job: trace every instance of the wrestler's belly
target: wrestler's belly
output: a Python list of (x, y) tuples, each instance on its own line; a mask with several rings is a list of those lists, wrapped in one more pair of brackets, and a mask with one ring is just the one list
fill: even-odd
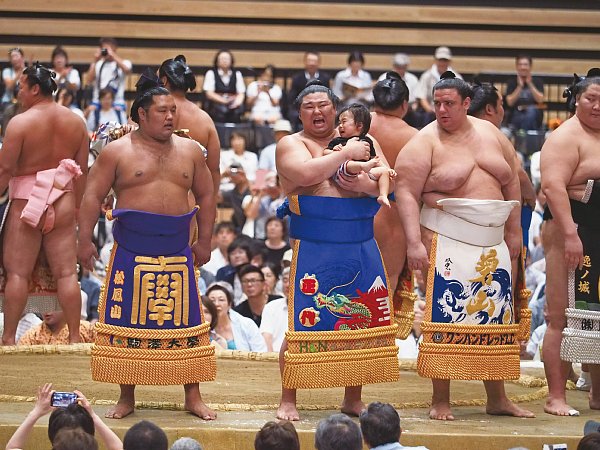
[(287, 194), (288, 195), (305, 195), (329, 197), (342, 198), (355, 198), (364, 196), (364, 194), (347, 191), (336, 185), (330, 178), (320, 183), (312, 186), (304, 187), (298, 187)]

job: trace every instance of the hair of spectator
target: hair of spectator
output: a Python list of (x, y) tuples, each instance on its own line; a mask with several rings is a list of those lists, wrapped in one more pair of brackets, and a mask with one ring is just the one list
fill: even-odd
[(593, 432), (583, 437), (577, 446), (577, 450), (595, 450), (600, 448), (600, 432)]
[(60, 430), (52, 444), (52, 450), (98, 450), (98, 443), (94, 437), (80, 428), (75, 428), (73, 429), (66, 429)]
[(108, 88), (104, 88), (100, 90), (98, 96), (100, 100), (109, 95), (114, 99), (114, 92), (112, 89)]
[(265, 229), (272, 222), (276, 221), (280, 223), (282, 227), (282, 231), (283, 239), (287, 239), (288, 231), (288, 226), (286, 221), (281, 219), (276, 216), (271, 216), (266, 220), (265, 225)]
[(302, 91), (299, 93), (294, 102), (297, 111), (299, 111), (303, 100), (305, 96), (312, 94), (321, 92), (326, 93), (333, 104), (336, 110), (339, 104), (339, 99), (327, 85), (320, 80), (316, 79), (308, 82), (307, 83)]
[(72, 101), (76, 96), (76, 92), (70, 89), (69, 89), (65, 86), (61, 87), (60, 87), (56, 93), (56, 98), (60, 98), (59, 97), (62, 92), (65, 92), (65, 96), (67, 96), (71, 97)]
[(527, 59), (530, 65), (532, 65), (532, 62), (533, 60), (530, 54), (521, 53), (517, 55), (515, 59), (515, 61), (517, 64), (519, 60), (523, 59)]
[(373, 89), (374, 101), (375, 105), (385, 111), (394, 110), (409, 100), (409, 90), (406, 84), (399, 74), (393, 71), (388, 71), (385, 78), (377, 82)]
[(114, 49), (118, 48), (118, 42), (115, 38), (109, 37), (100, 37), (99, 42), (100, 46), (103, 47), (104, 45), (108, 45), (114, 48)]
[(222, 286), (216, 282), (207, 288), (206, 295), (208, 297), (210, 293), (217, 290), (223, 292), (225, 295), (227, 299), (228, 305), (233, 308), (233, 298), (232, 294), (228, 289), (223, 286)]
[(468, 111), (468, 115), (478, 117), (484, 112), (487, 105), (490, 105), (495, 108), (500, 97), (498, 91), (492, 83), (483, 83), (476, 79), (472, 86), (473, 95), (471, 101)]
[(206, 295), (202, 295), (201, 298), (202, 304), (208, 309), (211, 316), (210, 326), (210, 330), (214, 330), (216, 327), (218, 323), (218, 310), (217, 312), (216, 307), (214, 304)]
[(13, 52), (17, 52), (20, 53), (21, 56), (24, 56), (24, 51), (19, 47), (12, 47), (8, 52), (9, 57)]
[(235, 67), (235, 62), (234, 57), (232, 53), (229, 49), (222, 49), (218, 50), (214, 58), (213, 62), (213, 66), (215, 70), (216, 70), (218, 66), (217, 65), (218, 57), (223, 53), (228, 53), (230, 57), (231, 61), (231, 68)]
[(359, 426), (346, 415), (338, 413), (321, 420), (318, 424), (315, 435), (315, 446), (317, 450), (362, 450), (362, 436)]
[(50, 442), (54, 442), (54, 440), (59, 431), (65, 429), (81, 428), (87, 433), (93, 436), (95, 433), (95, 429), (92, 417), (90, 415), (80, 404), (70, 404), (67, 408), (56, 408), (50, 415), (48, 425), (48, 437)]
[(353, 103), (342, 108), (338, 113), (337, 117), (339, 122), (340, 117), (344, 112), (348, 112), (351, 114), (356, 125), (362, 125), (361, 136), (365, 136), (370, 130), (371, 118), (369, 110), (366, 106), (360, 103)]
[(175, 441), (169, 450), (202, 450), (202, 447), (199, 442), (192, 438), (188, 437), (182, 437)]
[(179, 55), (174, 58), (166, 60), (162, 63), (159, 69), (159, 78), (167, 77), (169, 83), (174, 89), (185, 92), (194, 90), (196, 87), (196, 80), (194, 74), (191, 69), (187, 64), (186, 59), (184, 55)]
[(315, 50), (306, 50), (304, 54), (305, 58), (308, 55), (314, 55), (318, 57), (320, 60), (321, 55), (319, 51)]
[(293, 424), (288, 421), (279, 422), (269, 421), (257, 432), (254, 443), (255, 450), (300, 450), (299, 438), (296, 430)]
[(24, 69), (23, 74), (26, 75), (27, 83), (30, 88), (37, 84), (39, 85), (41, 94), (45, 96), (51, 96), (57, 89), (57, 85), (55, 81), (56, 73), (48, 68), (36, 62), (32, 65)]
[(235, 227), (232, 221), (223, 221), (216, 224), (214, 230), (214, 234), (217, 235), (220, 231), (225, 230), (232, 231), (235, 235)]
[(147, 112), (153, 103), (154, 96), (170, 95), (169, 91), (162, 86), (158, 78), (152, 70), (148, 67), (144, 71), (136, 84), (136, 97), (131, 107), (130, 116), (133, 121), (139, 124), (139, 108), (143, 109)]
[(348, 59), (348, 65), (349, 65), (353, 62), (359, 61), (363, 66), (365, 63), (364, 54), (363, 56), (362, 52), (357, 51), (353, 51), (349, 54)]
[(262, 281), (264, 281), (264, 275), (259, 267), (255, 266), (251, 264), (245, 264), (240, 267), (240, 268), (238, 273), (240, 278), (240, 279), (244, 276), (248, 274), (253, 273), (259, 274)]
[(54, 62), (55, 57), (59, 56), (63, 56), (65, 58), (67, 65), (68, 63), (68, 55), (67, 53), (62, 46), (58, 46), (53, 49), (51, 56), (51, 62)]
[(263, 264), (262, 268), (267, 268), (272, 272), (276, 279), (280, 279), (282, 269), (280, 264), (275, 264), (272, 262), (268, 261)]
[(239, 249), (241, 249), (246, 252), (247, 258), (248, 256), (248, 262), (252, 257), (252, 253), (250, 249), (250, 246), (249, 241), (239, 237), (235, 239), (234, 239), (232, 243), (228, 246), (227, 251), (228, 257), (234, 250)]
[(389, 403), (373, 402), (359, 415), (360, 426), (364, 440), (368, 447), (375, 447), (394, 442), (398, 442), (401, 434), (400, 419), (398, 412)]
[(229, 143), (231, 147), (231, 143), (235, 136), (236, 137), (244, 139), (245, 144), (247, 142), (247, 138), (246, 137), (242, 132), (236, 131), (232, 131), (229, 138)]
[(473, 91), (467, 82), (459, 78), (451, 71), (447, 71), (442, 74), (440, 79), (433, 87), (433, 93), (437, 90), (448, 89), (455, 89), (459, 94), (463, 100), (468, 97), (469, 98), (473, 98)]
[(126, 433), (123, 439), (123, 450), (168, 450), (168, 440), (166, 435), (162, 429), (150, 421), (142, 420), (130, 428)]

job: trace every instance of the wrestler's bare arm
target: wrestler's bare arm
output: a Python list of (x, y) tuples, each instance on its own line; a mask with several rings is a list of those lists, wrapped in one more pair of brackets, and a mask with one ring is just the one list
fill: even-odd
[[(120, 148), (123, 142), (117, 140), (107, 145), (99, 155), (91, 169), (88, 178), (79, 213), (79, 241), (78, 258), (83, 267), (89, 270), (93, 270), (93, 262), (92, 257), (98, 258), (97, 252), (92, 240), (93, 230), (100, 214), (101, 204), (115, 182)], [(127, 140), (130, 139), (126, 137), (121, 140)]]
[(195, 264), (201, 265), (207, 262), (210, 258), (211, 247), (210, 244), (216, 213), (216, 203), (213, 188), (213, 182), (210, 171), (202, 155), (192, 149), (190, 152), (194, 159), (194, 176), (192, 182), (192, 192), (200, 209), (196, 215), (198, 227), (198, 239), (193, 248), (196, 259)]
[(88, 134), (84, 124), (82, 122), (81, 131), (81, 140), (78, 151), (75, 156), (75, 160), (79, 166), (82, 172), (81, 176), (75, 180), (74, 184), (76, 200), (76, 208), (80, 208), (86, 184), (88, 171), (89, 140)]
[[(503, 133), (494, 127), (493, 130), (496, 134), (501, 147), (504, 158), (511, 168), (511, 175), (510, 179), (502, 184), (502, 193), (505, 200), (512, 200), (521, 201), (521, 192), (519, 178), (519, 163), (512, 145)], [(511, 258), (517, 258), (521, 251), (521, 240), (522, 236), (521, 231), (520, 208), (513, 208), (505, 225), (505, 240), (507, 244)]]
[(432, 168), (432, 158), (434, 145), (432, 136), (421, 132), (411, 139), (398, 155), (394, 170), (402, 176), (397, 177), (395, 192), (396, 203), (407, 241), (407, 257), (409, 268), (425, 271), (429, 262), (427, 253), (421, 239), (420, 220), (420, 210), (421, 200), (425, 185)]
[(208, 136), (208, 140), (206, 144), (206, 148), (208, 153), (206, 163), (212, 177), (213, 187), (213, 194), (215, 195), (218, 193), (220, 184), (220, 141), (214, 123), (206, 113), (207, 121), (207, 125), (209, 129)]
[(321, 157), (314, 158), (304, 142), (296, 135), (283, 137), (277, 144), (276, 151), (276, 161), (277, 171), (282, 174), (296, 186), (304, 187), (316, 185), (332, 176), (343, 162), (350, 159), (365, 159), (368, 157), (369, 149), (368, 143), (359, 141), (355, 139), (348, 141), (341, 151), (332, 153)]
[(579, 152), (577, 146), (573, 141), (572, 129), (556, 129), (550, 136), (543, 146), (541, 156), (542, 190), (546, 196), (548, 205), (552, 213), (554, 220), (559, 227), (565, 239), (565, 257), (569, 270), (583, 264), (583, 248), (577, 233), (577, 228), (572, 217), (567, 187), (578, 165), (579, 159)]
[(11, 178), (16, 170), (21, 153), (26, 129), (26, 121), (22, 120), (20, 116), (15, 116), (11, 121), (7, 128), (0, 154), (0, 193), (5, 191)]

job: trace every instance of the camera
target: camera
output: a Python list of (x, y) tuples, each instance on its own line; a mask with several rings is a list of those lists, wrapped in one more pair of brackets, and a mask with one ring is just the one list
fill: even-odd
[(101, 55), (104, 57), (108, 55), (108, 49), (106, 48), (102, 48), (101, 51)]
[(65, 408), (69, 405), (77, 402), (77, 394), (70, 392), (53, 392), (51, 399), (51, 406), (56, 407), (60, 407)]

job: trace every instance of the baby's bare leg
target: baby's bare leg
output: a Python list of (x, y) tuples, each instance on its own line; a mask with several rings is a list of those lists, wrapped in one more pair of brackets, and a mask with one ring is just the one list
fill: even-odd
[(375, 167), (370, 170), (369, 174), (378, 181), (379, 191), (379, 196), (377, 200), (379, 204), (389, 207), (391, 206), (388, 198), (390, 186), (390, 169), (384, 166)]

